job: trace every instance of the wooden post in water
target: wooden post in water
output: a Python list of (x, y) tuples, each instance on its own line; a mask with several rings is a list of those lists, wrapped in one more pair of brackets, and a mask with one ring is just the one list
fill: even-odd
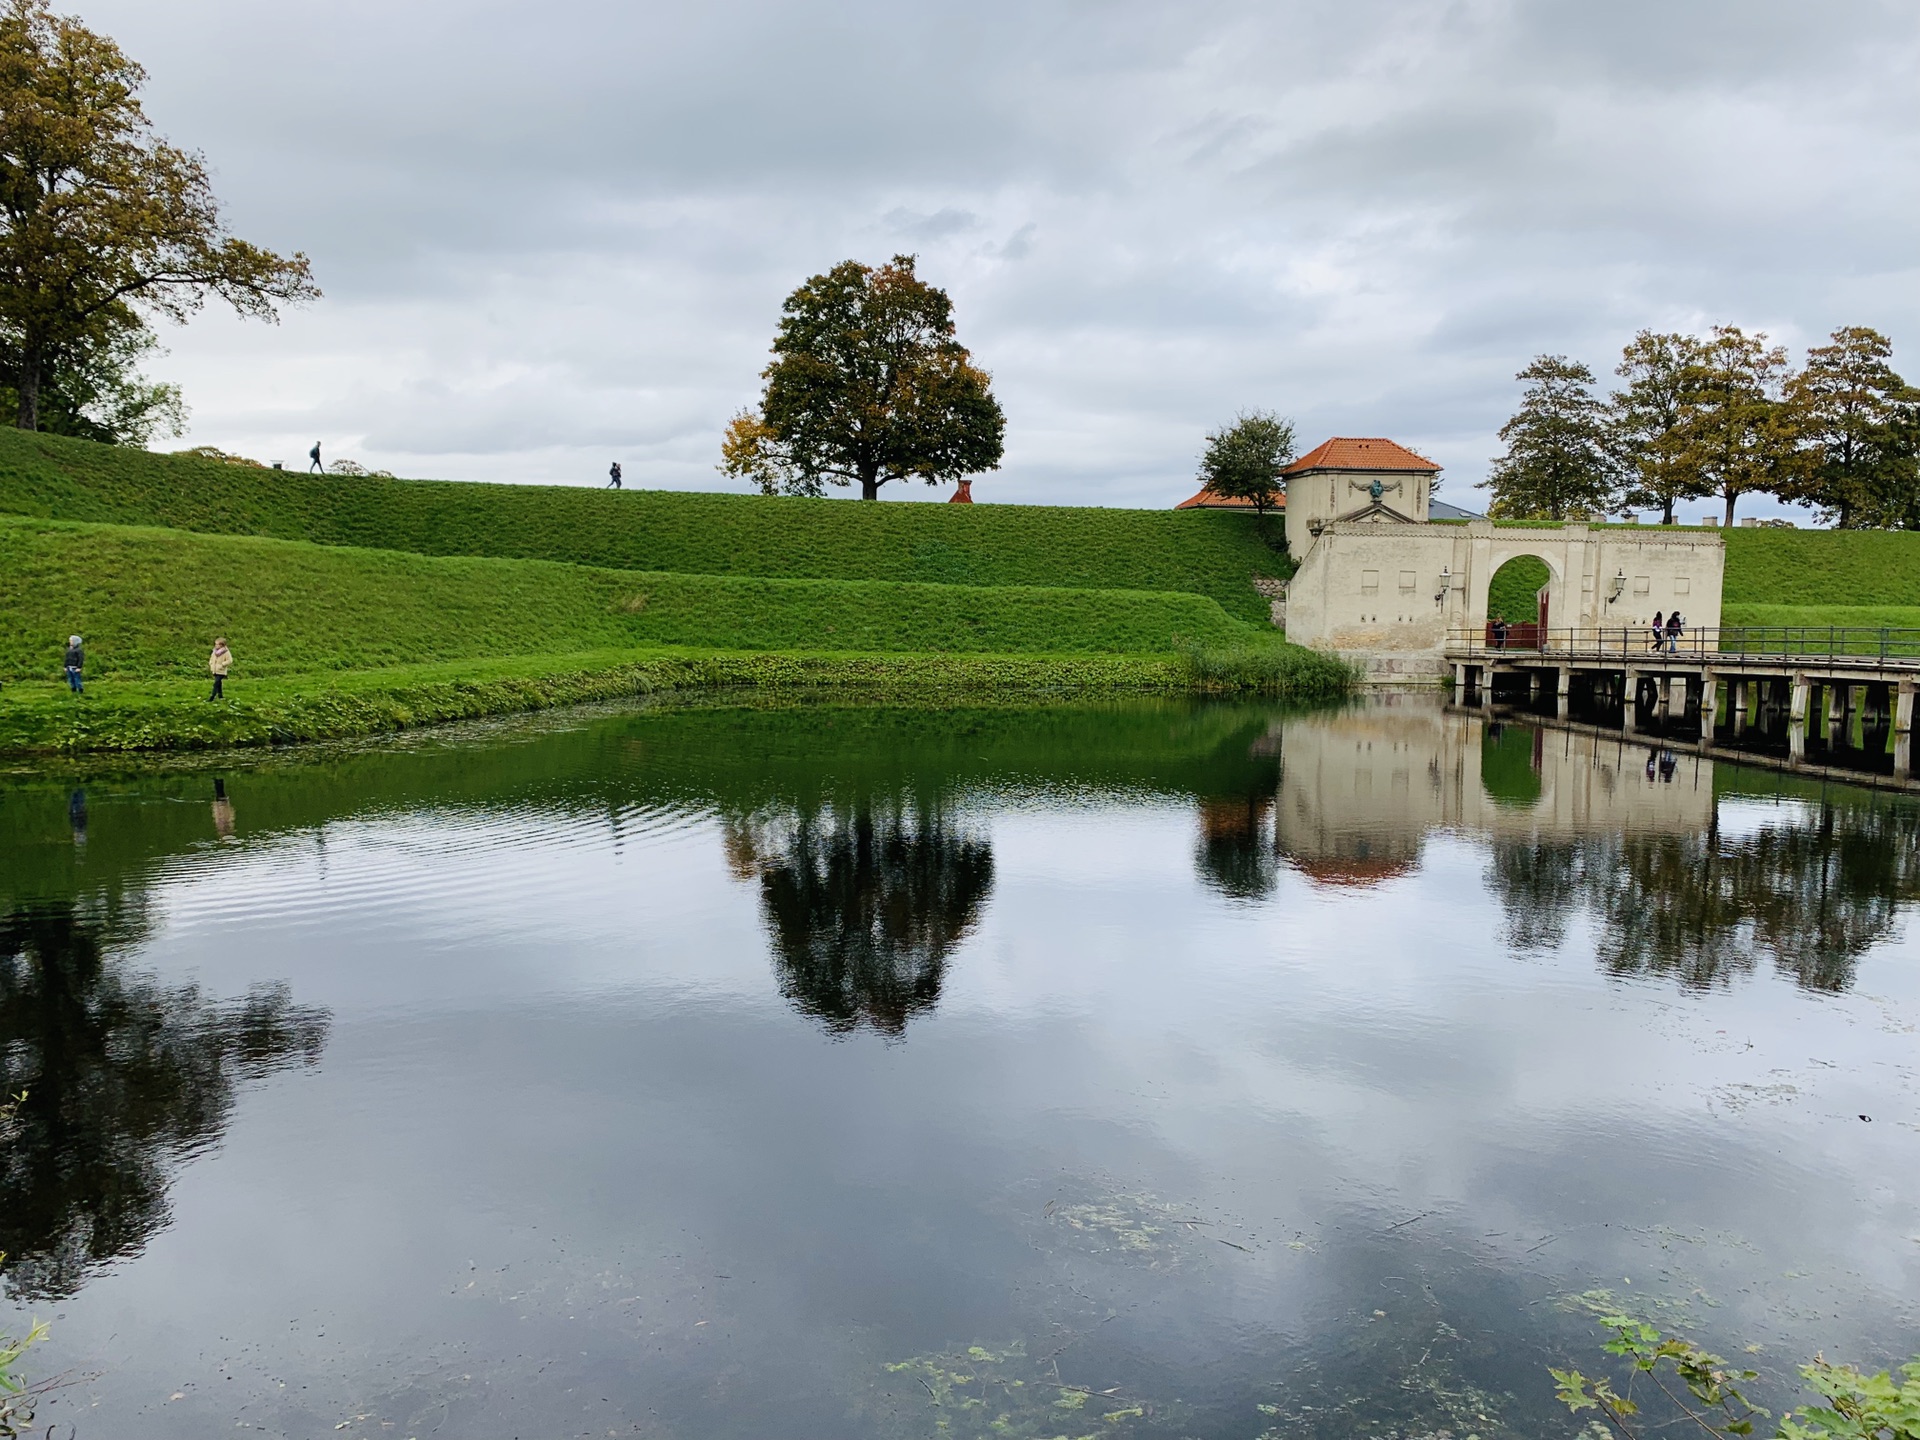
[(1850, 696), (1850, 687), (1836, 680), (1826, 685), (1827, 697), (1826, 729), (1829, 749), (1836, 749), (1845, 744), (1847, 737), (1848, 704)]
[(1569, 717), (1571, 684), (1573, 671), (1570, 665), (1558, 666), (1556, 692), (1556, 714), (1559, 719), (1565, 720)]
[(1715, 723), (1718, 708), (1717, 701), (1718, 680), (1711, 668), (1702, 671), (1699, 713), (1700, 739), (1703, 744), (1710, 745), (1714, 739)]
[(1624, 673), (1623, 710), (1623, 732), (1630, 735), (1637, 731), (1637, 712), (1639, 700), (1641, 673), (1636, 667), (1627, 666)]
[(1802, 671), (1791, 675), (1791, 697), (1788, 720), (1789, 764), (1795, 765), (1803, 764), (1805, 757), (1805, 743), (1811, 697), (1811, 686), (1807, 676)]
[(1731, 677), (1727, 683), (1729, 704), (1732, 714), (1732, 734), (1736, 739), (1744, 735), (1747, 722), (1749, 683), (1745, 677)]
[(1899, 680), (1895, 702), (1893, 722), (1894, 736), (1894, 773), (1896, 779), (1904, 781), (1911, 777), (1911, 737), (1914, 705), (1915, 683), (1910, 677)]

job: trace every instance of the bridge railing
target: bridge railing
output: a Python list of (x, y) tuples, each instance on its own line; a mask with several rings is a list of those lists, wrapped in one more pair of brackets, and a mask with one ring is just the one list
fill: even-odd
[(1489, 624), (1481, 628), (1451, 631), (1447, 651), (1469, 658), (1555, 654), (1586, 659), (1607, 658), (1654, 663), (1662, 656), (1693, 660), (1791, 658), (1871, 661), (1905, 667), (1920, 666), (1920, 628), (1840, 626), (1759, 626), (1689, 627), (1676, 634), (1661, 632), (1657, 640), (1651, 626), (1545, 628), (1529, 623), (1501, 627)]

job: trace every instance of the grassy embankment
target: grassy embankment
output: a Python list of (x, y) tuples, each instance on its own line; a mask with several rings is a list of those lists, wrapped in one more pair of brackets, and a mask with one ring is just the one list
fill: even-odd
[(1724, 625), (1860, 626), (1874, 628), (1920, 628), (1920, 532), (1836, 531), (1757, 529), (1727, 531), (1727, 560), (1723, 613)]
[[(1253, 532), (1160, 514), (1023, 507), (1048, 542), (998, 543), (1015, 532), (992, 510), (568, 491), (303, 478), (5, 434), (0, 445), (0, 510), (141, 514), (207, 527), (302, 529), (338, 537), (347, 511), (329, 487), (352, 484), (393, 522), (380, 538), (453, 549), (419, 491), (483, 516), (492, 496), (520, 520), (460, 540), (526, 548), (544, 525), (553, 549), (604, 554), (629, 509), (658, 523), (633, 528), (634, 550), (703, 569), (640, 571), (538, 559), (440, 555), (118, 524), (0, 519), (0, 617), (0, 749), (89, 749), (257, 743), (348, 735), (490, 713), (694, 686), (841, 687), (899, 697), (1217, 689), (1323, 697), (1344, 689), (1345, 671), (1243, 616), (1264, 606), (1248, 582), (1254, 565), (1278, 567)], [(747, 553), (786, 569), (991, 570), (1005, 578), (994, 585), (738, 574)], [(1067, 584), (1066, 575), (1167, 580), (1166, 536), (1185, 547), (1191, 585), (1158, 591)], [(204, 654), (213, 633), (228, 635), (238, 657), (229, 704), (205, 703)], [(77, 703), (55, 679), (62, 636), (76, 629), (88, 637), (89, 693)], [(826, 542), (840, 516), (854, 538), (841, 554)], [(1242, 587), (1232, 616), (1207, 592)], [(781, 549), (783, 515), (805, 517)]]
[[(1874, 628), (1920, 628), (1920, 532), (1736, 529), (1725, 531), (1726, 561), (1722, 619), (1723, 626), (1856, 626)], [(1535, 594), (1549, 575), (1544, 563), (1528, 556), (1502, 567), (1490, 585), (1489, 613), (1504, 613), (1510, 621), (1536, 620)]]
[(311, 476), (98, 445), (0, 428), (0, 514), (249, 535), (418, 553), (559, 561), (614, 569), (771, 577), (1189, 592), (1209, 596), (1235, 618), (1264, 625), (1268, 605), (1248, 584), (1255, 573), (1285, 577), (1291, 564), (1262, 541), (1250, 516), (1228, 512), (995, 505), (960, 506), (789, 499), (742, 495)]

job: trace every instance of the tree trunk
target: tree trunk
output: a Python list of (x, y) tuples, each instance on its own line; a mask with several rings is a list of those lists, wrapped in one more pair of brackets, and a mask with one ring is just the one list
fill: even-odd
[(1731, 528), (1734, 524), (1735, 508), (1738, 492), (1729, 488), (1725, 493), (1725, 504), (1723, 528)]
[(17, 427), (29, 431), (37, 431), (40, 382), (40, 363), (37, 351), (30, 348), (23, 353), (18, 386), (18, 404)]
[(865, 501), (877, 501), (881, 482), (878, 475), (878, 465), (863, 463), (860, 468), (861, 499)]
[(1669, 494), (1665, 499), (1665, 505), (1661, 524), (1668, 526), (1676, 525), (1675, 502), (1675, 497)]

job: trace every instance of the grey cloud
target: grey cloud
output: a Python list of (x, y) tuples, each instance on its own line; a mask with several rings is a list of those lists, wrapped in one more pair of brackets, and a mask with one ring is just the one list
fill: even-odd
[(187, 384), (198, 441), (285, 448), (314, 427), (353, 438), (392, 468), (556, 480), (601, 473), (606, 450), (648, 456), (644, 483), (710, 486), (720, 426), (755, 393), (781, 297), (835, 260), (917, 250), (924, 273), (953, 292), (962, 337), (994, 376), (1011, 421), (1003, 497), (1157, 504), (1182, 498), (1203, 433), (1247, 404), (1293, 413), (1308, 441), (1338, 430), (1389, 434), (1430, 448), (1458, 484), (1480, 477), (1529, 356), (1564, 351), (1605, 373), (1634, 329), (1735, 319), (1800, 345), (1842, 323), (1879, 324), (1909, 349), (1920, 342), (1912, 244), (1920, 198), (1900, 182), (1920, 156), (1920, 16), (1892, 0), (1703, 0), (1699, 5), (1520, 0), (972, 4), (620, 5), (608, 0), (300, 0), (264, 11), (244, 0), (96, 0), (87, 14), (150, 67), (149, 109), (171, 138), (206, 151), (239, 232), (311, 256), (329, 299), (277, 331), (210, 319), (173, 334), (162, 372)]

